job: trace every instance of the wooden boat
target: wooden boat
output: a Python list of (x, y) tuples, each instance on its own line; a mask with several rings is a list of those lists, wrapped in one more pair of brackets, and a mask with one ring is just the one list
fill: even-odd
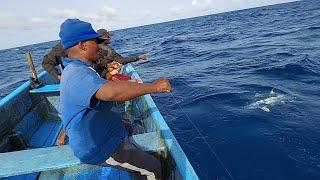
[[(134, 179), (133, 175), (127, 172), (114, 168), (89, 165), (81, 163), (74, 155), (69, 145), (57, 146), (56, 141), (62, 128), (59, 99), (59, 85), (45, 71), (38, 76), (44, 86), (40, 88), (34, 89), (30, 89), (30, 83), (26, 82), (0, 101), (0, 153), (0, 178), (19, 179), (116, 179)], [(131, 139), (137, 146), (159, 158), (162, 164), (163, 172), (166, 179), (188, 179), (196, 180), (198, 177), (185, 154), (168, 126), (162, 116), (150, 95), (145, 95), (125, 103), (123, 115), (133, 123), (138, 119), (142, 120), (143, 132), (132, 136)], [(130, 64), (123, 68), (123, 73), (129, 75), (134, 79), (140, 79), (138, 74)]]

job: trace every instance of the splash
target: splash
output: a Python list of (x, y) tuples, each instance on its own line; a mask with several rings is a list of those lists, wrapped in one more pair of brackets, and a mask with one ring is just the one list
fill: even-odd
[(270, 92), (267, 97), (263, 98), (252, 103), (245, 107), (248, 109), (260, 109), (264, 111), (265, 112), (270, 112), (272, 111), (268, 108), (275, 105), (284, 104), (289, 101), (290, 98), (284, 94), (276, 93), (273, 88)]

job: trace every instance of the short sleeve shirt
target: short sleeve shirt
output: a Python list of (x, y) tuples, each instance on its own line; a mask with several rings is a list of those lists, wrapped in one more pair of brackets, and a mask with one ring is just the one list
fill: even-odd
[(108, 81), (100, 77), (98, 73), (88, 64), (79, 60), (74, 60), (67, 58), (63, 58), (62, 62), (65, 67), (62, 74), (60, 87), (61, 86), (60, 96), (62, 117), (63, 125), (66, 132), (69, 137), (69, 143), (75, 154), (82, 162), (92, 164), (98, 164), (103, 162), (110, 157), (116, 148), (122, 141), (126, 135), (126, 132), (121, 120), (120, 114), (112, 110), (113, 102), (101, 101), (95, 98), (95, 93)]

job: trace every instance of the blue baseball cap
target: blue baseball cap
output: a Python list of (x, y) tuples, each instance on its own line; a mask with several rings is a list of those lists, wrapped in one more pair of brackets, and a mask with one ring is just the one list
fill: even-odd
[(101, 36), (99, 33), (95, 32), (90, 23), (82, 21), (78, 19), (67, 19), (61, 24), (60, 28), (60, 32), (59, 34), (63, 48), (63, 49), (67, 49), (72, 47), (76, 45), (81, 42), (92, 39), (97, 39), (99, 44), (105, 41), (99, 38)]

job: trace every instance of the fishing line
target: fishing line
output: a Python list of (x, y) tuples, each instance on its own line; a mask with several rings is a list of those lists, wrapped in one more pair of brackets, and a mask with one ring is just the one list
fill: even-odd
[(233, 177), (228, 170), (224, 165), (221, 160), (217, 154), (213, 149), (211, 146), (206, 140), (204, 136), (201, 132), (197, 127), (194, 122), (193, 123), (191, 119), (188, 115), (182, 108), (180, 104), (177, 102), (175, 97), (174, 97), (172, 92), (169, 93), (175, 102), (175, 104), (177, 104), (183, 113), (184, 113), (188, 120), (194, 127), (200, 136), (208, 147), (213, 155), (214, 155), (220, 164), (225, 170), (231, 178), (231, 179), (235, 179)]
[[(183, 113), (187, 118), (188, 120), (189, 121), (200, 136), (201, 138), (207, 146), (211, 152), (218, 161), (221, 167), (225, 168), (224, 169), (232, 180), (235, 180), (229, 171), (222, 162), (220, 158), (214, 150), (212, 146), (207, 142), (204, 136), (201, 132), (197, 127), (196, 125), (191, 119), (188, 114), (184, 111), (182, 107), (176, 99), (178, 99), (174, 96), (173, 92), (169, 92), (169, 94), (175, 102), (175, 104), (177, 104)], [(161, 67), (157, 65), (155, 65), (163, 71), (166, 68)], [(190, 87), (187, 83), (182, 81), (183, 83), (189, 87)], [(175, 75), (172, 76), (176, 79)]]

